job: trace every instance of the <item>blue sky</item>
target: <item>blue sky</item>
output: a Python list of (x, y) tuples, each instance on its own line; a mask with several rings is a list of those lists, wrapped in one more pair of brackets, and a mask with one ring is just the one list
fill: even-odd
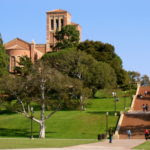
[(12, 39), (18, 37), (26, 41), (30, 42), (34, 39), (36, 43), (45, 43), (46, 35), (46, 16), (45, 12), (56, 9), (64, 9), (68, 11), (72, 14), (72, 21), (78, 23), (82, 26), (82, 39), (83, 41), (87, 39), (101, 41), (105, 43), (109, 43), (115, 46), (116, 53), (122, 58), (123, 62), (123, 67), (127, 70), (132, 70), (140, 72), (142, 75), (145, 74), (150, 75), (150, 68), (149, 64), (150, 56), (150, 0), (0, 0), (0, 33), (2, 34), (4, 42), (7, 42)]

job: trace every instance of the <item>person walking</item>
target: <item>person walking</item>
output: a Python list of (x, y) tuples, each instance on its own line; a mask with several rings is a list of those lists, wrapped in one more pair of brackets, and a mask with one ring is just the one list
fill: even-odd
[(132, 138), (131, 137), (131, 130), (129, 128), (127, 131), (128, 139)]
[(112, 143), (113, 131), (111, 127), (109, 130), (109, 143)]
[(147, 103), (145, 106), (145, 111), (148, 111), (149, 107)]
[(146, 128), (144, 132), (145, 136), (146, 141), (149, 137), (149, 130), (147, 129)]
[(146, 108), (146, 106), (147, 105), (143, 104), (142, 107), (143, 112), (145, 112)]
[(144, 95), (147, 96), (147, 91), (146, 92), (145, 90)]

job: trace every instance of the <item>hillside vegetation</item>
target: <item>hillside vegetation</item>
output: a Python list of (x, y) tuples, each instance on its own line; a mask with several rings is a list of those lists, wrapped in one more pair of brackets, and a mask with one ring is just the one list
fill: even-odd
[[(88, 103), (87, 107), (85, 111), (59, 111), (48, 120), (46, 122), (46, 137), (50, 138), (65, 139), (96, 139), (98, 134), (101, 133), (106, 133), (106, 112), (109, 112), (108, 121), (108, 126), (110, 127), (114, 127), (115, 129), (119, 116), (115, 116), (114, 107), (114, 98), (112, 98), (111, 94), (111, 90), (107, 91), (108, 90), (102, 90), (96, 93), (97, 97), (88, 101)], [(0, 136), (3, 137), (30, 137), (31, 135), (31, 120), (24, 117), (20, 114), (10, 113), (6, 113), (5, 111), (1, 111), (0, 118)], [(129, 97), (123, 97), (124, 93), (125, 92), (119, 91), (118, 92), (119, 100), (117, 103), (117, 112), (124, 110), (124, 102), (126, 102), (126, 106), (129, 107), (131, 103), (131, 98)], [(37, 123), (33, 122), (33, 133), (34, 137), (38, 137), (39, 126)], [(40, 111), (35, 111), (33, 116), (39, 116)]]

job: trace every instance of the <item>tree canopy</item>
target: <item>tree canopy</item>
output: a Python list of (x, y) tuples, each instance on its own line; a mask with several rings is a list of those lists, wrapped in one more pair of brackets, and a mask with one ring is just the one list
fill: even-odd
[(74, 25), (67, 25), (63, 27), (62, 27), (61, 31), (57, 31), (55, 35), (55, 37), (57, 41), (56, 45), (54, 49), (61, 49), (75, 47), (78, 45), (80, 39), (79, 35), (80, 37), (80, 33), (79, 32)]
[(120, 57), (115, 53), (115, 49), (112, 45), (107, 43), (103, 43), (99, 41), (91, 41), (87, 40), (83, 42), (82, 42), (78, 45), (78, 49), (87, 53), (88, 54), (92, 55), (97, 61), (99, 61), (107, 63), (113, 68), (116, 74), (117, 78), (117, 84), (121, 86), (126, 85), (124, 84), (128, 84), (128, 80), (129, 80), (127, 73), (123, 68), (122, 65), (122, 61)]
[[(51, 68), (44, 63), (40, 61), (33, 65), (32, 69), (25, 79), (24, 76), (16, 75), (10, 75), (3, 77), (0, 81), (0, 91), (3, 91), (3, 94), (7, 95), (7, 99), (5, 96), (6, 101), (10, 100), (14, 100), (13, 104), (14, 106), (14, 111), (17, 112), (21, 113), (26, 117), (33, 120), (39, 124), (40, 126), (39, 138), (45, 138), (45, 120), (49, 119), (54, 113), (61, 109), (68, 108), (79, 109), (83, 109), (85, 104), (85, 99), (87, 99), (90, 95), (90, 89), (84, 87), (83, 82), (77, 79), (73, 79), (60, 72), (54, 68)], [(33, 102), (35, 106), (39, 106), (40, 112), (40, 117), (38, 118), (34, 117), (32, 118), (30, 113), (31, 107)], [(45, 114), (45, 110), (50, 110), (49, 114)]]
[(27, 56), (21, 56), (18, 63), (19, 66), (17, 66), (14, 68), (14, 72), (18, 74), (21, 74), (23, 76), (27, 76), (29, 73), (30, 75), (30, 73), (32, 70), (32, 64), (33, 66), (31, 59)]
[(9, 57), (6, 53), (6, 51), (3, 45), (3, 41), (0, 33), (0, 76), (4, 75), (8, 73)]
[(79, 50), (76, 50), (74, 47), (73, 49), (69, 49), (58, 52), (50, 53), (46, 54), (43, 58), (44, 61), (47, 61), (48, 65), (56, 69), (72, 78), (76, 78), (77, 79), (82, 80), (85, 86), (91, 88), (93, 92), (93, 95), (99, 89), (100, 89), (108, 87), (115, 87), (116, 85), (116, 76), (114, 71), (110, 65), (104, 62), (99, 62), (94, 59), (91, 55), (86, 54), (86, 53)]

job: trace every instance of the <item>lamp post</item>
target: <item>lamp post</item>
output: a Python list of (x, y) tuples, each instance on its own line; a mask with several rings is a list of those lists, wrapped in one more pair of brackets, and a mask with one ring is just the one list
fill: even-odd
[(108, 118), (109, 112), (106, 112), (106, 136), (108, 132)]
[(118, 103), (119, 99), (118, 97), (115, 97), (114, 101), (115, 105), (115, 112), (116, 114), (117, 105), (117, 101)]
[(119, 100), (119, 98), (115, 95), (117, 95), (116, 92), (112, 92), (112, 96), (114, 97), (114, 110), (116, 114), (117, 104), (116, 104)]
[(114, 109), (116, 113), (116, 92), (112, 92), (112, 95), (114, 99)]
[(33, 116), (34, 110), (33, 112), (33, 107), (31, 107), (31, 139), (33, 139)]
[(125, 91), (124, 98), (124, 111), (126, 108), (126, 92), (128, 91)]

